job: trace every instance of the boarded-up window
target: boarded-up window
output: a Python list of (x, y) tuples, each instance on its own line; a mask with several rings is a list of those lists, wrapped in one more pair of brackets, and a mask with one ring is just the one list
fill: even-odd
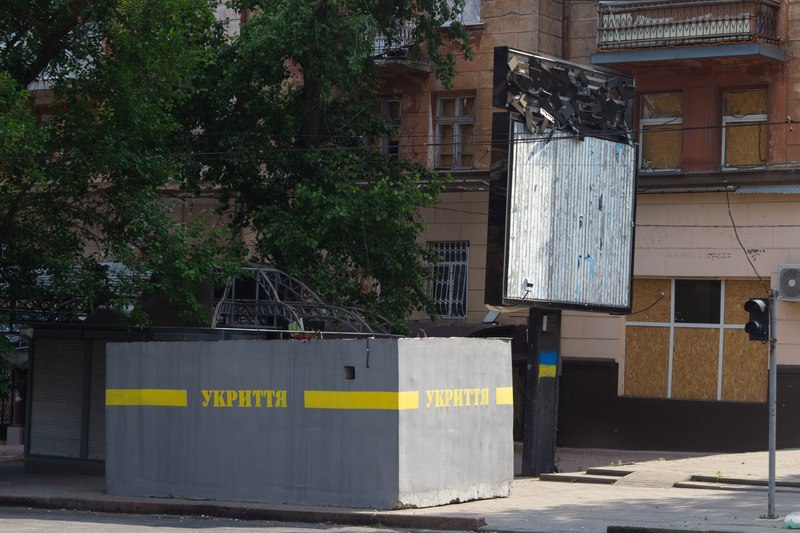
[(744, 168), (760, 168), (766, 166), (767, 160), (767, 90), (746, 90), (744, 91), (726, 91), (723, 95), (723, 168), (727, 169)]
[(674, 171), (680, 169), (682, 149), (682, 93), (642, 95), (641, 100), (640, 131), (640, 169), (644, 171)]
[(760, 282), (749, 280), (695, 280), (635, 279), (633, 286), (633, 314), (627, 317), (624, 369), (624, 395), (633, 396), (710, 400), (765, 402), (767, 395), (768, 347), (762, 343), (750, 342), (743, 328), (749, 317), (742, 307), (749, 298), (764, 297), (764, 289)]

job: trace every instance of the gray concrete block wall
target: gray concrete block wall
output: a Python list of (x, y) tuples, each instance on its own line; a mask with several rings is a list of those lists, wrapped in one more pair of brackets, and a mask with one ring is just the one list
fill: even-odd
[[(107, 385), (108, 403), (120, 403), (115, 395), (136, 393), (118, 405), (106, 405), (106, 475), (109, 494), (332, 505), (379, 508), (446, 503), (453, 499), (506, 495), (505, 484), (513, 467), (510, 405), (488, 405), (482, 416), (463, 414), (448, 417), (427, 410), (424, 390), (420, 388), (418, 409), (306, 408), (306, 391), (390, 392), (417, 390), (405, 386), (445, 386), (424, 380), (442, 372), (465, 374), (455, 382), (487, 381), (485, 388), (511, 381), (509, 344), (503, 341), (476, 339), (427, 340), (357, 340), (172, 342), (108, 344)], [(185, 405), (135, 405), (148, 402), (135, 394), (152, 395), (152, 390), (185, 391)], [(493, 369), (471, 380), (468, 373), (484, 366)], [(491, 364), (482, 365), (481, 358), (488, 353), (494, 354)], [(448, 461), (430, 460), (445, 452), (451, 457)], [(354, 379), (346, 379), (345, 367), (349, 367)], [(449, 434), (450, 443), (441, 445), (444, 434)], [(441, 486), (453, 487), (442, 494)], [(474, 445), (476, 432), (482, 433)]]
[[(509, 496), (513, 479), (513, 404), (497, 405), (497, 387), (512, 388), (510, 340), (488, 339), (406, 339), (399, 343), (400, 390), (420, 390), (420, 409), (400, 411), (400, 470), (399, 501), (406, 506), (425, 507), (475, 499)], [(476, 405), (475, 395), (481, 398)]]

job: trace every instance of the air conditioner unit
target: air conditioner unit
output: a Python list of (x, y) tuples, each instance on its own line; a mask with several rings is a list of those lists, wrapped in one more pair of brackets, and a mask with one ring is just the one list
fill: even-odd
[(800, 264), (778, 264), (778, 300), (783, 301), (796, 302), (800, 301)]

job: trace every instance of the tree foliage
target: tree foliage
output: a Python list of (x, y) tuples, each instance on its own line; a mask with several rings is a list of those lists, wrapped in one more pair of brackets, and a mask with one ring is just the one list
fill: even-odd
[[(201, 308), (187, 283), (230, 273), (238, 259), (237, 247), (230, 246), (225, 225), (209, 233), (199, 224), (179, 224), (171, 217), (169, 195), (179, 191), (181, 161), (170, 154), (178, 127), (174, 110), (192, 95), (191, 74), (213, 59), (206, 45), (208, 36), (219, 31), (214, 16), (215, 3), (204, 0), (170, 0), (38, 1), (6, 0), (0, 3), (0, 115), (5, 126), (0, 129), (0, 292), (4, 304), (36, 295), (57, 303), (78, 297), (86, 311), (105, 305), (123, 309), (139, 298), (165, 292), (176, 306), (190, 315)], [(52, 100), (46, 111), (53, 114), (50, 123), (40, 124), (28, 89), (43, 88)], [(145, 325), (149, 318), (139, 309), (135, 323)], [(115, 263), (122, 266), (111, 270), (103, 263)]]
[[(434, 203), (443, 181), (419, 162), (394, 159), (374, 147), (374, 141), (392, 130), (376, 113), (378, 73), (373, 51), (376, 32), (396, 42), (404, 25), (414, 30), (413, 56), (436, 64), (436, 76), (448, 87), (457, 54), (470, 55), (467, 34), (456, 19), (463, 0), (234, 0), (228, 6), (254, 13), (239, 35), (231, 38), (214, 16), (217, 2), (203, 0), (0, 0), (0, 199), (0, 294), (4, 303), (42, 293), (41, 275), (48, 275), (47, 298), (56, 303), (79, 296), (85, 309), (130, 306), (135, 298), (163, 293), (188, 314), (200, 308), (188, 282), (233, 275), (243, 253), (238, 241), (254, 234), (251, 255), (311, 281), (324, 298), (337, 305), (366, 307), (369, 316), (384, 315), (402, 329), (402, 322), (414, 308), (434, 312), (426, 290), (428, 271), (423, 261), (436, 259), (417, 239), (423, 227), (417, 210)], [(199, 225), (174, 222), (167, 199), (186, 192), (219, 198), (216, 230), (208, 233)], [(31, 105), (29, 89), (46, 88), (52, 120), (43, 125)], [(139, 307), (138, 325), (149, 320)], [(108, 262), (123, 266), (109, 270)]]
[(374, 52), (376, 31), (396, 42), (403, 26), (414, 28), (416, 58), (427, 57), (437, 68), (437, 76), (446, 84), (451, 80), (456, 53), (469, 55), (468, 36), (457, 21), (444, 32), (441, 27), (456, 17), (464, 2), (452, 7), (442, 0), (241, 0), (231, 3), (238, 10), (249, 10), (254, 13), (237, 38), (215, 41), (216, 60), (196, 75), (194, 85), (202, 89), (182, 109), (185, 130), (196, 132), (186, 138), (187, 151), (205, 154), (194, 158), (187, 167), (185, 186), (193, 190), (220, 189), (223, 202), (234, 206), (233, 228), (254, 231), (253, 256), (313, 282), (324, 298), (337, 305), (365, 307), (370, 315), (387, 316), (397, 328), (404, 329), (403, 320), (416, 308), (435, 314), (426, 290), (428, 271), (424, 261), (436, 259), (417, 239), (424, 227), (417, 210), (435, 203), (443, 182), (422, 163), (392, 158), (374, 147), (376, 140), (393, 131), (377, 112), (378, 73)]

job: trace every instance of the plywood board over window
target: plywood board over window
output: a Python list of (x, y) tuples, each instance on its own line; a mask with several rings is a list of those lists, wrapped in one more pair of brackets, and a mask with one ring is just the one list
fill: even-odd
[[(635, 314), (629, 315), (628, 320), (640, 322), (657, 322), (666, 323), (670, 322), (671, 283), (671, 279), (634, 279), (633, 284), (633, 300), (632, 309)], [(664, 294), (663, 298), (660, 293)]]
[(720, 334), (718, 328), (676, 328), (674, 334), (674, 340), (672, 378), (672, 397), (682, 399), (717, 400), (718, 378), (719, 344)]
[(679, 169), (681, 165), (682, 145), (682, 93), (647, 94), (641, 97), (640, 130), (640, 168), (644, 171), (673, 171)]
[(764, 285), (757, 280), (721, 280), (707, 279), (635, 279), (633, 286), (633, 311), (647, 308), (657, 300), (659, 288), (666, 297), (645, 311), (627, 316), (623, 385), (624, 395), (677, 398), (684, 399), (761, 402), (766, 401), (768, 347), (761, 343), (750, 341), (743, 328), (749, 317), (742, 307), (751, 298), (765, 297)]
[(750, 298), (766, 298), (768, 294), (764, 286), (760, 281), (754, 280), (727, 280), (725, 284), (725, 324), (738, 324), (745, 325), (749, 320), (749, 316), (748, 312), (744, 310), (744, 305)]
[(628, 396), (637, 396), (667, 398), (668, 393), (669, 355), (670, 348), (669, 329), (628, 326), (626, 331), (624, 386), (624, 394)]
[(664, 94), (655, 94), (643, 95), (641, 98), (642, 114), (641, 118), (646, 119), (657, 119), (682, 117), (682, 93), (668, 93)]
[[(725, 401), (739, 401), (762, 402), (767, 401), (768, 381), (768, 345), (759, 342), (749, 341), (749, 336), (743, 329), (725, 329), (723, 345), (723, 363), (721, 399)], [(727, 280), (725, 286), (725, 324), (745, 324), (749, 319), (749, 315), (744, 309), (744, 303), (751, 298), (762, 298), (767, 296), (764, 284), (755, 280)]]
[(680, 167), (682, 148), (682, 124), (662, 124), (645, 126), (642, 132), (642, 170), (674, 170)]
[(723, 92), (723, 168), (755, 168), (767, 166), (767, 120), (768, 116), (767, 99), (767, 90), (758, 90), (730, 91)]
[(744, 330), (736, 329), (729, 329), (724, 332), (723, 364), (722, 381), (722, 400), (731, 401), (766, 402), (768, 389), (768, 344), (748, 340), (749, 336)]

